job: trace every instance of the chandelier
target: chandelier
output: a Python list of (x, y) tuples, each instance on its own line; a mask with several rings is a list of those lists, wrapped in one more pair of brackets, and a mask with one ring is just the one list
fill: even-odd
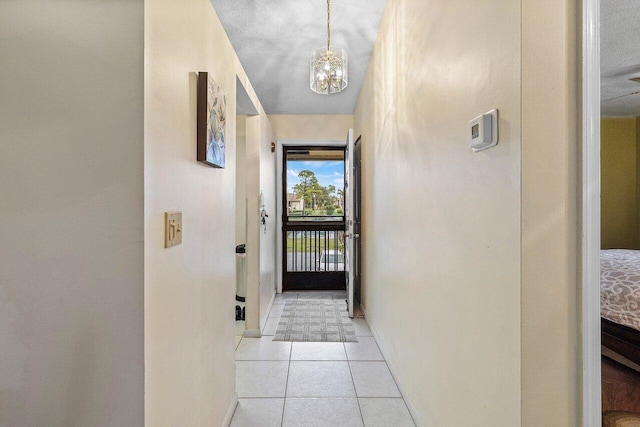
[(330, 94), (340, 92), (347, 87), (348, 81), (348, 73), (347, 54), (344, 48), (331, 47), (330, 8), (330, 0), (327, 0), (327, 46), (313, 51), (310, 60), (310, 89), (319, 94)]

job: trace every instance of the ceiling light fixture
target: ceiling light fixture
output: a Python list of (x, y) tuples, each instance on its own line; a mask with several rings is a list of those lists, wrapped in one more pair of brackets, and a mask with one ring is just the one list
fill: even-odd
[(327, 46), (313, 51), (310, 61), (310, 89), (319, 94), (330, 94), (340, 92), (346, 88), (348, 83), (348, 73), (347, 54), (345, 49), (336, 47), (331, 48), (330, 7), (330, 0), (327, 0)]

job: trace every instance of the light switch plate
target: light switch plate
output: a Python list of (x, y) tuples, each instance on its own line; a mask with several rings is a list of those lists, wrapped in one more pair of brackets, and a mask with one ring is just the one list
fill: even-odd
[(178, 245), (182, 243), (182, 212), (175, 211), (173, 212), (165, 212), (165, 248), (167, 248)]

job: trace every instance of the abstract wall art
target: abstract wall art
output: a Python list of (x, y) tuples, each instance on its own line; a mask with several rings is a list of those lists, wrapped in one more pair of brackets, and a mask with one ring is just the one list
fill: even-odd
[(226, 121), (226, 100), (225, 95), (219, 86), (207, 72), (198, 72), (197, 99), (197, 160), (217, 168), (225, 168)]

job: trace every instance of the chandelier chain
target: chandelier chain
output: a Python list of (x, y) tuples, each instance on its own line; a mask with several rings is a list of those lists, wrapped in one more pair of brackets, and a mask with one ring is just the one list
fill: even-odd
[(331, 38), (330, 31), (331, 31), (330, 26), (330, 0), (327, 0), (327, 51), (331, 50), (330, 49), (330, 42)]

